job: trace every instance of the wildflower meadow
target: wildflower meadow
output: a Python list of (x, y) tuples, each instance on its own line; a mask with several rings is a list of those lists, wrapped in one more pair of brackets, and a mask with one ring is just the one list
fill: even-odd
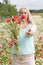
[[(0, 65), (12, 65), (12, 41), (10, 37), (11, 32), (8, 28), (8, 25), (7, 27), (5, 22), (3, 23), (4, 22), (0, 23)], [(37, 26), (37, 29), (35, 39), (35, 52), (36, 50), (35, 55), (35, 61), (36, 65), (43, 65), (43, 17), (42, 17), (39, 15), (33, 15), (33, 17), (32, 15), (33, 19)], [(6, 20), (5, 19), (5, 21), (6, 21)]]

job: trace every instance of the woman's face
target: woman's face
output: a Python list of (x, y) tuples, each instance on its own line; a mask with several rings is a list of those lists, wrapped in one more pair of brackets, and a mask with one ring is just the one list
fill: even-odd
[(27, 20), (28, 16), (27, 11), (24, 9), (23, 8), (20, 12), (20, 15), (23, 16), (24, 15), (25, 16), (25, 20)]

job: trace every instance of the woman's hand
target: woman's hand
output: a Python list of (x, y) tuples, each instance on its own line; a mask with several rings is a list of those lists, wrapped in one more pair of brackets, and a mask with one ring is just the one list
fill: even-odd
[(14, 39), (14, 42), (15, 44), (19, 42), (18, 41), (17, 39)]
[(18, 40), (16, 39), (12, 36), (10, 37), (12, 41), (14, 44), (18, 43)]
[(33, 34), (33, 33), (31, 29), (30, 28), (28, 32), (26, 32), (26, 36), (34, 35)]

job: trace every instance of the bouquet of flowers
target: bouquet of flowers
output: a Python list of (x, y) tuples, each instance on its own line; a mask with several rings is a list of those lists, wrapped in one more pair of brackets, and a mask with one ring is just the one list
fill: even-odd
[(20, 48), (18, 42), (17, 43), (14, 41), (18, 40), (19, 33), (20, 27), (20, 26), (22, 19), (25, 19), (27, 17), (24, 15), (19, 15), (17, 16), (18, 15), (14, 16), (11, 18), (7, 18), (6, 21), (11, 32), (12, 32), (13, 37), (13, 39), (11, 35), (12, 42), (10, 44), (12, 47), (14, 43), (15, 45), (15, 47), (18, 53), (20, 54)]
[[(14, 16), (11, 18), (7, 18), (6, 21), (9, 28), (12, 34), (11, 36), (12, 42), (9, 44), (13, 46), (15, 43), (15, 48), (19, 54), (20, 52), (20, 50), (18, 42), (17, 43), (14, 41), (18, 40), (19, 32), (20, 28), (20, 24), (21, 22), (18, 16)], [(13, 36), (12, 37), (12, 35), (13, 35)]]

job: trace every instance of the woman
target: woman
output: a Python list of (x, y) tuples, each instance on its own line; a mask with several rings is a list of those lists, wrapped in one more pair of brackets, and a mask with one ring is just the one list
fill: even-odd
[[(20, 31), (19, 40), (18, 39), (19, 43), (20, 51), (20, 55), (18, 55), (16, 49), (15, 50), (15, 45), (13, 46), (12, 53), (12, 65), (35, 65), (34, 55), (35, 51), (34, 44), (34, 34), (36, 31), (36, 26), (32, 19), (32, 17), (29, 11), (25, 8), (21, 8), (19, 11), (20, 16), (21, 20), (21, 27)], [(18, 40), (14, 41), (17, 42), (17, 41)], [(23, 18), (23, 16), (24, 16), (24, 17)]]

